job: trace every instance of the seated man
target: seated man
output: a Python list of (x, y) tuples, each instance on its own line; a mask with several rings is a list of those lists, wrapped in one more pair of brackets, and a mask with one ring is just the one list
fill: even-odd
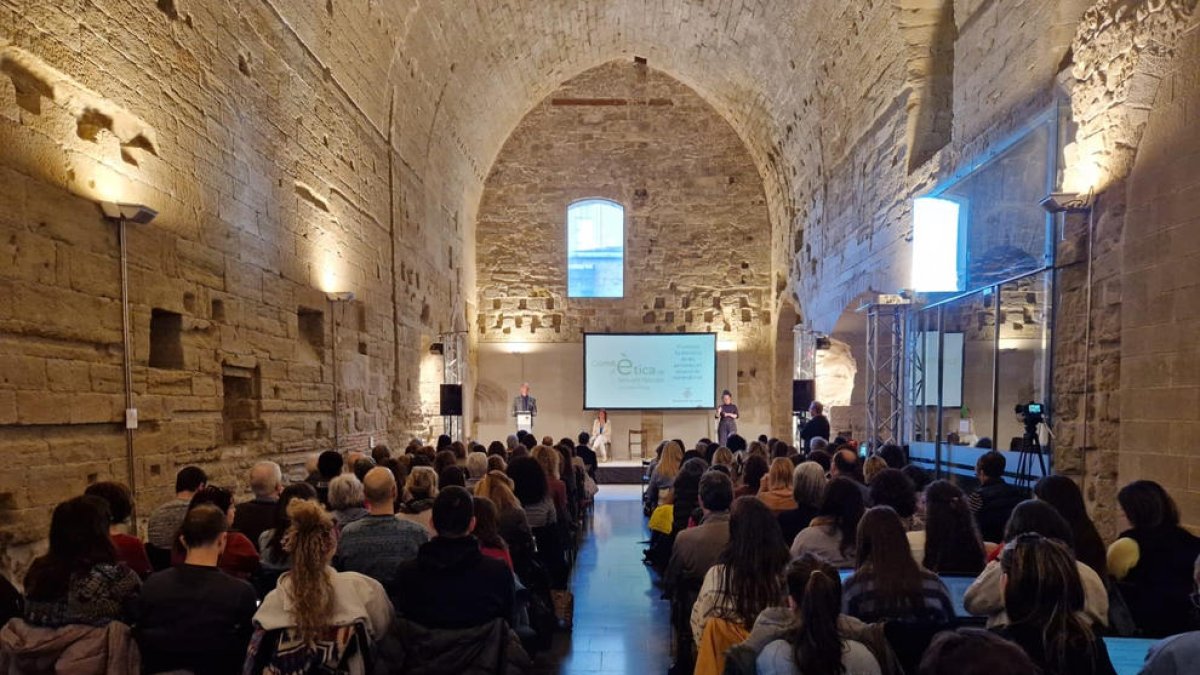
[(186, 466), (177, 473), (174, 498), (156, 508), (149, 517), (147, 529), (147, 543), (162, 550), (168, 551), (173, 547), (175, 538), (194, 494), (207, 485), (207, 476), (203, 470), (195, 466)]
[(668, 590), (689, 587), (698, 590), (707, 572), (716, 562), (729, 540), (729, 511), (733, 498), (733, 486), (730, 478), (721, 472), (708, 471), (702, 477), (699, 484), (699, 499), (703, 515), (700, 525), (679, 532), (675, 539), (665, 577), (665, 583)]
[(181, 527), (180, 536), (187, 555), (183, 564), (154, 574), (143, 584), (138, 603), (138, 627), (136, 633), (146, 672), (158, 672), (184, 670), (201, 675), (210, 673), (214, 675), (239, 671), (253, 630), (253, 617), (256, 610), (256, 595), (252, 586), (219, 570), (216, 564), (225, 546), (227, 517), (217, 506), (202, 503), (188, 511)]
[(1005, 482), (1003, 476), (1006, 466), (1006, 459), (1002, 453), (993, 450), (980, 456), (976, 464), (976, 473), (980, 486), (969, 498), (969, 505), (974, 514), (982, 537), (986, 542), (999, 543), (1003, 541), (1004, 528), (1014, 508), (1027, 497), (1025, 491), (1014, 485)]
[(386, 586), (394, 580), (397, 570), (402, 563), (416, 558), (419, 548), (430, 539), (423, 526), (410, 520), (397, 519), (394, 507), (398, 492), (394, 474), (386, 467), (377, 467), (366, 473), (363, 488), (368, 515), (345, 526), (341, 532), (334, 564), (339, 571), (354, 571), (373, 578)]
[(428, 628), (460, 629), (484, 624), (498, 618), (509, 621), (513, 614), (515, 588), (513, 575), (504, 562), (482, 555), (478, 541), (471, 533), (475, 525), (472, 497), (463, 487), (451, 486), (439, 492), (432, 508), (432, 523), (437, 536), (420, 548), (417, 558), (401, 565), (389, 590), (398, 614), (404, 618)]
[(269, 461), (260, 461), (253, 466), (250, 473), (250, 487), (254, 494), (254, 499), (237, 505), (232, 529), (241, 532), (256, 546), (262, 532), (273, 527), (279, 496), (284, 488), (281, 469), (277, 463)]
[(305, 479), (316, 489), (320, 503), (328, 507), (328, 501), (329, 483), (343, 472), (344, 460), (341, 454), (334, 450), (327, 450), (318, 455), (316, 470)]

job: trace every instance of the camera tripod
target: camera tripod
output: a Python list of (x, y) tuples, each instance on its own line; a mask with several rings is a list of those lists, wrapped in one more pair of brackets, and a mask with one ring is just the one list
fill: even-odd
[(1017, 471), (1017, 486), (1027, 487), (1034, 481), (1030, 474), (1033, 468), (1033, 462), (1035, 457), (1039, 467), (1041, 476), (1047, 475), (1044, 449), (1040, 442), (1038, 431), (1042, 421), (1026, 422), (1025, 431), (1019, 456)]

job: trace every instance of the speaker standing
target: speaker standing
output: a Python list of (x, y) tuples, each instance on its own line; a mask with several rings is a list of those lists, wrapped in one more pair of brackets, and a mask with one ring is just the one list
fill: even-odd
[(530, 395), (530, 385), (526, 382), (521, 384), (518, 396), (514, 397), (512, 405), (512, 414), (516, 421), (517, 430), (520, 431), (532, 432), (533, 426), (533, 419), (537, 414), (537, 405), (536, 398)]

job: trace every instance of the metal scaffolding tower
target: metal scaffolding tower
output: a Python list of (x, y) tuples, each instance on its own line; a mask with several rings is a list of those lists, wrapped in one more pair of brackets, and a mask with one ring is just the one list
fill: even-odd
[(867, 395), (867, 423), (870, 436), (867, 441), (873, 448), (885, 443), (901, 443), (905, 419), (904, 392), (904, 375), (906, 322), (910, 301), (901, 295), (881, 294), (874, 301), (863, 304), (857, 311), (866, 313)]

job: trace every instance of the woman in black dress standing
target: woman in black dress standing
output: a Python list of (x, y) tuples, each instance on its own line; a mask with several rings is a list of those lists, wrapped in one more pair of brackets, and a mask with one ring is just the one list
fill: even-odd
[(730, 391), (726, 389), (722, 394), (722, 404), (718, 407), (716, 416), (719, 420), (718, 427), (718, 439), (721, 446), (727, 446), (729, 437), (737, 433), (737, 426), (736, 421), (739, 415), (738, 407), (732, 403), (732, 396)]

